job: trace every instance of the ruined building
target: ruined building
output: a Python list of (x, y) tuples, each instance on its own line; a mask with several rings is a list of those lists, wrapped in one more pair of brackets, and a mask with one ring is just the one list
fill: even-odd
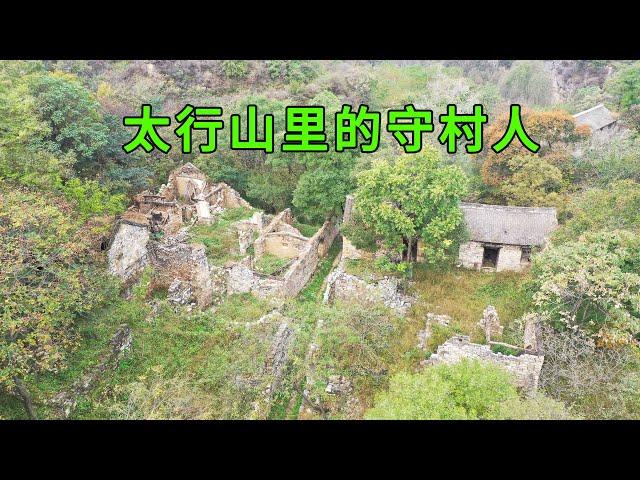
[(532, 249), (544, 247), (550, 234), (557, 227), (556, 208), (502, 206), (471, 203), (462, 203), (461, 207), (469, 234), (469, 241), (460, 245), (459, 258), (463, 267), (486, 271), (519, 271), (528, 266)]
[[(240, 261), (230, 261), (221, 266), (210, 265), (204, 244), (190, 242), (189, 229), (194, 224), (214, 224), (219, 214), (227, 209), (252, 207), (236, 191), (224, 183), (212, 184), (196, 166), (187, 163), (170, 174), (167, 184), (161, 186), (156, 194), (146, 191), (136, 196), (133, 204), (118, 220), (108, 253), (109, 271), (127, 283), (133, 282), (147, 265), (153, 267), (154, 286), (167, 289), (170, 300), (182, 304), (195, 304), (204, 307), (212, 303), (214, 297), (228, 294), (250, 292), (260, 296), (294, 296), (304, 287), (314, 272), (322, 256), (326, 255), (338, 231), (337, 221), (328, 220), (312, 238), (305, 237), (292, 225), (293, 217), (288, 209), (273, 217), (256, 211), (251, 218), (236, 221), (232, 228), (237, 238), (237, 247), (233, 249)], [(266, 254), (288, 260), (282, 271), (267, 276), (254, 270), (255, 262)]]

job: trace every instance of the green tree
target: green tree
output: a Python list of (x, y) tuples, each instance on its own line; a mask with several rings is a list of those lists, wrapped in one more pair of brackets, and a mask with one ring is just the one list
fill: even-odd
[(532, 105), (549, 105), (552, 100), (552, 81), (550, 75), (545, 69), (541, 61), (516, 61), (506, 75), (501, 86), (501, 90), (504, 97), (512, 102), (517, 102)]
[(404, 250), (407, 261), (413, 261), (413, 247), (419, 238), (423, 241), (425, 258), (429, 261), (434, 262), (442, 259), (453, 242), (453, 236), (462, 220), (462, 214), (459, 205), (459, 199), (466, 193), (467, 181), (461, 169), (456, 166), (441, 166), (439, 153), (431, 147), (426, 147), (420, 155), (403, 155), (393, 161), (379, 160), (368, 170), (361, 172), (358, 177), (358, 187), (355, 194), (357, 206), (364, 222), (371, 227), (384, 242), (387, 247), (399, 252)]
[(306, 172), (300, 176), (293, 194), (293, 204), (296, 208), (297, 216), (315, 224), (323, 222), (326, 218), (339, 215), (342, 211), (346, 195), (353, 191), (355, 187), (355, 182), (351, 175), (351, 169), (339, 166), (327, 168), (320, 167)]
[(232, 78), (239, 79), (243, 78), (247, 76), (249, 71), (249, 66), (247, 61), (243, 60), (224, 60), (221, 65), (223, 71), (227, 77)]
[(609, 346), (630, 344), (637, 340), (640, 330), (640, 265), (640, 236), (629, 231), (616, 230), (584, 234), (576, 240), (548, 249), (533, 258), (534, 285), (536, 289), (533, 299), (536, 307), (556, 328), (580, 328), (593, 337), (600, 345)]
[(36, 139), (40, 138), (48, 132), (48, 127), (45, 122), (39, 119), (36, 113), (36, 100), (29, 90), (28, 79), (40, 72), (42, 67), (38, 62), (30, 62), (1, 61), (0, 66), (0, 177), (11, 178), (16, 180), (35, 172), (37, 177), (42, 177), (44, 173), (41, 163), (41, 157), (34, 161), (34, 154), (27, 146)]
[(37, 146), (42, 147), (58, 156), (73, 153), (77, 159), (77, 169), (81, 171), (85, 169), (95, 168), (101, 149), (108, 144), (108, 128), (103, 122), (100, 106), (92, 93), (84, 87), (76, 76), (62, 72), (54, 72), (32, 77), (29, 82), (30, 92), (35, 100), (35, 107), (40, 119), (48, 125), (48, 132), (37, 142)]
[(560, 206), (564, 200), (564, 193), (568, 186), (563, 177), (562, 171), (542, 158), (531, 155), (515, 156), (506, 162), (512, 174), (499, 186), (500, 193), (508, 205), (533, 206)]
[(619, 108), (626, 109), (636, 104), (640, 104), (640, 62), (635, 62), (621, 68), (605, 82), (605, 91), (612, 96)]
[(33, 402), (23, 379), (29, 375), (47, 372), (57, 372), (65, 367), (67, 353), (78, 345), (78, 338), (74, 330), (74, 323), (77, 318), (103, 302), (113, 291), (108, 288), (111, 282), (105, 281), (106, 274), (92, 257), (90, 247), (98, 242), (87, 225), (75, 219), (71, 207), (59, 198), (53, 198), (41, 191), (37, 195), (21, 189), (10, 188), (5, 184), (0, 184), (0, 260), (0, 290), (2, 294), (0, 305), (0, 389), (14, 391), (22, 398), (30, 418), (36, 417)]

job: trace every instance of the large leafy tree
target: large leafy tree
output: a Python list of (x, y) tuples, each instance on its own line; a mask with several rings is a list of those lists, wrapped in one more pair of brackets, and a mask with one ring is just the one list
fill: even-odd
[(535, 306), (558, 328), (579, 328), (593, 337), (599, 345), (610, 346), (637, 343), (640, 331), (640, 236), (630, 231), (618, 230), (583, 234), (580, 238), (549, 249), (533, 258), (533, 270), (537, 290), (534, 296)]
[(73, 327), (77, 318), (102, 302), (109, 291), (104, 280), (106, 274), (92, 256), (91, 245), (98, 244), (89, 225), (76, 219), (72, 208), (62, 200), (41, 192), (37, 195), (24, 190), (10, 188), (5, 184), (0, 184), (0, 275), (0, 290), (2, 294), (0, 305), (0, 389), (17, 392), (23, 400), (29, 416), (35, 418), (35, 412), (24, 378), (30, 375), (45, 372), (57, 372), (65, 366), (66, 356), (77, 344), (78, 340)]
[(613, 97), (621, 109), (626, 109), (632, 106), (640, 103), (640, 62), (636, 62), (625, 66), (619, 70), (605, 82), (605, 91)]
[[(565, 167), (571, 156), (569, 146), (583, 138), (588, 134), (587, 130), (577, 125), (571, 115), (563, 111), (525, 111), (522, 115), (523, 124), (528, 134), (542, 148), (535, 154), (539, 158), (544, 158), (550, 163), (560, 167)], [(497, 186), (514, 173), (513, 166), (508, 162), (516, 156), (532, 155), (516, 138), (508, 148), (499, 153), (495, 153), (491, 148), (487, 148), (482, 167), (483, 182), (490, 186)], [(504, 114), (499, 117), (487, 128), (485, 136), (487, 146), (494, 145), (506, 132), (509, 121), (509, 114)]]
[(534, 206), (561, 206), (565, 200), (563, 193), (568, 188), (568, 183), (563, 177), (562, 171), (556, 166), (541, 158), (531, 155), (517, 156), (509, 160), (507, 164), (512, 173), (500, 186), (499, 191), (507, 204)]
[(107, 144), (109, 139), (109, 130), (103, 121), (99, 103), (91, 92), (85, 88), (76, 76), (62, 72), (54, 72), (32, 77), (29, 82), (30, 92), (35, 100), (35, 109), (40, 119), (46, 123), (49, 128), (48, 133), (43, 136), (39, 144), (47, 150), (60, 156), (71, 152), (77, 159), (77, 168), (81, 170), (89, 167), (94, 167), (101, 151)]
[(431, 147), (426, 147), (420, 155), (403, 155), (391, 161), (381, 160), (375, 162), (371, 168), (359, 173), (356, 194), (357, 208), (364, 222), (382, 239), (386, 246), (399, 252), (405, 250), (408, 262), (413, 260), (413, 246), (420, 238), (423, 242), (425, 258), (429, 261), (437, 261), (444, 258), (446, 252), (453, 242), (453, 236), (462, 220), (462, 213), (459, 207), (459, 200), (466, 193), (467, 179), (459, 166), (441, 166), (439, 153)]

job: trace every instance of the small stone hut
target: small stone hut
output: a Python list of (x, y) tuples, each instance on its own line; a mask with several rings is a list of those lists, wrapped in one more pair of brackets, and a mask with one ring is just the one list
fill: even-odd
[(599, 104), (599, 105), (573, 115), (573, 117), (578, 125), (587, 125), (591, 130), (593, 132), (609, 130), (613, 129), (616, 125), (617, 119), (611, 111), (606, 108), (603, 104)]
[(469, 234), (469, 241), (460, 245), (459, 258), (463, 267), (479, 270), (492, 271), (519, 271), (530, 265), (530, 255), (533, 248), (541, 248), (545, 246), (550, 234), (557, 226), (556, 208), (504, 206), (473, 203), (462, 203), (461, 207)]

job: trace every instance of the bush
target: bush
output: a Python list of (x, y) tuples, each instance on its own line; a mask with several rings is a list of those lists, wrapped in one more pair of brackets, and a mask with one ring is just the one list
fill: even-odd
[(590, 419), (640, 419), (640, 376), (638, 372), (640, 368), (637, 347), (610, 348), (598, 348), (589, 336), (579, 331), (568, 330), (558, 331), (547, 325), (542, 327), (542, 335), (545, 359), (540, 378), (540, 388), (549, 395), (570, 405), (573, 412)]
[(611, 95), (615, 100), (618, 106), (622, 109), (626, 109), (632, 106), (640, 103), (640, 62), (635, 62), (626, 66), (619, 70), (606, 81), (605, 86), (605, 91)]
[(510, 70), (507, 73), (501, 87), (503, 96), (510, 101), (532, 105), (549, 105), (552, 100), (552, 81), (550, 75), (544, 68), (542, 62), (526, 61), (519, 61), (514, 63)]
[(389, 391), (376, 396), (375, 406), (366, 413), (366, 419), (444, 420), (449, 419), (497, 419), (516, 418), (521, 419), (568, 418), (562, 404), (549, 399), (522, 400), (518, 394), (509, 373), (500, 366), (465, 360), (453, 365), (443, 364), (427, 368), (418, 374), (400, 373), (391, 378)]
[(236, 79), (245, 78), (248, 74), (249, 71), (248, 62), (244, 60), (226, 60), (222, 62), (222, 68), (226, 76), (230, 78)]

